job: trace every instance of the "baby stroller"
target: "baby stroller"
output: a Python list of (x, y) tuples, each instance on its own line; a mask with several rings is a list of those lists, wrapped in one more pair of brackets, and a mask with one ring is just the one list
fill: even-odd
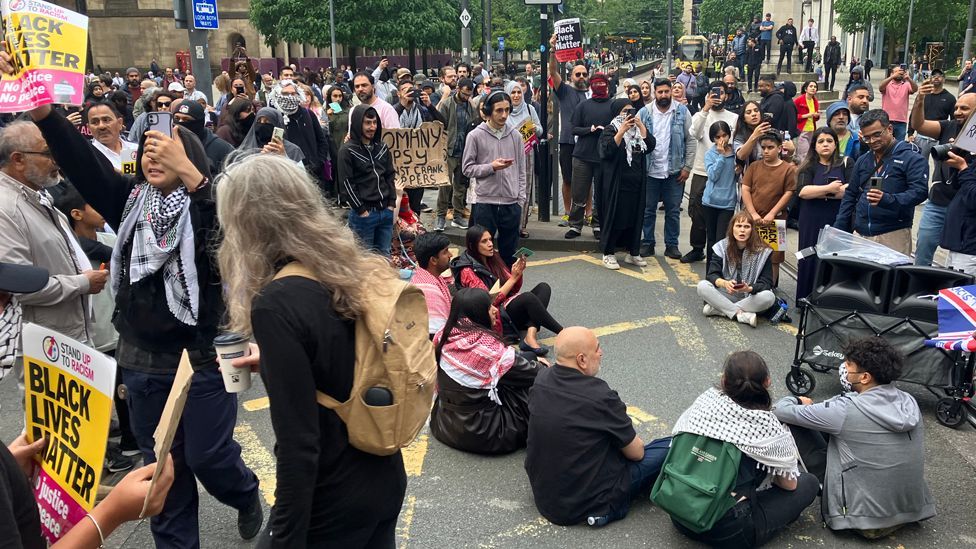
[(833, 255), (820, 258), (813, 291), (808, 298), (799, 300), (800, 316), (793, 363), (786, 377), (786, 386), (793, 395), (802, 396), (812, 392), (816, 384), (814, 376), (804, 366), (821, 373), (836, 371), (845, 360), (842, 349), (850, 341), (868, 336), (883, 337), (905, 356), (905, 366), (899, 380), (923, 385), (940, 398), (936, 410), (937, 422), (950, 427), (957, 427), (967, 420), (968, 401), (974, 395), (973, 376), (975, 354), (948, 346), (936, 346), (930, 342), (940, 334), (939, 306), (935, 298), (944, 289), (973, 284), (973, 277), (956, 271), (938, 268), (909, 265), (890, 266), (865, 260)]

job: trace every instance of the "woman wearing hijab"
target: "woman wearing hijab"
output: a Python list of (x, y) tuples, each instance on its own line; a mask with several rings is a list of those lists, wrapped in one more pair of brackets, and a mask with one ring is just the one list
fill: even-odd
[(154, 435), (185, 351), (195, 373), (172, 448), (175, 479), (161, 514), (150, 522), (156, 546), (175, 547), (199, 547), (197, 481), (220, 502), (238, 509), (238, 531), (243, 539), (252, 539), (259, 531), (263, 517), (256, 476), (242, 463), (240, 446), (233, 439), (238, 410), (236, 394), (226, 392), (217, 364), (213, 342), (223, 318), (222, 282), (216, 266), (214, 237), (218, 232), (208, 161), (203, 145), (191, 131), (176, 125), (171, 138), (159, 131), (147, 131), (139, 142), (135, 175), (118, 174), (61, 115), (45, 104), (29, 112), (50, 148), (52, 158), (90, 205), (100, 213), (119, 236), (111, 260), (111, 284), (117, 300), (113, 322), (120, 336), (115, 357), (131, 397), (128, 401), (132, 428), (146, 463), (155, 462)]
[(641, 87), (636, 84), (632, 84), (626, 87), (627, 93), (627, 97), (631, 102), (634, 107), (639, 110), (641, 108), (645, 105), (642, 95)]
[(526, 163), (524, 163), (525, 168), (526, 196), (525, 202), (520, 204), (521, 208), (521, 215), (520, 234), (521, 238), (529, 238), (526, 228), (531, 212), (534, 199), (535, 179), (534, 144), (542, 134), (542, 124), (534, 107), (525, 100), (523, 87), (516, 81), (509, 81), (505, 87), (505, 92), (510, 95), (512, 103), (511, 110), (507, 123), (511, 128), (520, 131), (525, 148)]
[(243, 151), (252, 150), (258, 150), (263, 153), (272, 153), (283, 154), (297, 163), (304, 163), (305, 158), (301, 148), (286, 139), (280, 142), (272, 139), (275, 128), (285, 128), (280, 111), (270, 107), (264, 107), (259, 110), (251, 127), (238, 148)]
[(219, 137), (235, 147), (239, 147), (254, 123), (256, 117), (252, 101), (246, 98), (236, 97), (226, 105), (221, 116), (222, 122), (214, 133)]
[(97, 81), (90, 82), (87, 86), (85, 96), (83, 102), (83, 106), (86, 108), (95, 103), (102, 102), (104, 97), (104, 88), (101, 81), (95, 80)]
[[(326, 123), (331, 140), (330, 149), (331, 158), (337, 159), (339, 150), (348, 134), (349, 122), (349, 115), (352, 108), (349, 98), (340, 86), (331, 86), (326, 93), (326, 104), (322, 122)], [(332, 180), (337, 182), (338, 178), (337, 170), (338, 162), (332, 162)]]
[(630, 99), (621, 98), (611, 102), (611, 110), (615, 116), (600, 135), (599, 148), (603, 175), (601, 207), (602, 225), (600, 244), (603, 251), (603, 265), (609, 269), (620, 269), (615, 256), (616, 249), (623, 247), (628, 251), (625, 262), (642, 267), (647, 265), (639, 252), (645, 202), (646, 160), (656, 144), (653, 133), (648, 131), (636, 114), (639, 109)]

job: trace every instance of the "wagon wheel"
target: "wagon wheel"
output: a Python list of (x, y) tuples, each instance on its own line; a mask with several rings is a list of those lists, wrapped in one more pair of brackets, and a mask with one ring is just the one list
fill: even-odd
[(812, 374), (805, 370), (800, 368), (792, 368), (787, 374), (785, 382), (788, 389), (793, 395), (800, 396), (805, 396), (809, 394), (814, 390), (816, 383)]
[(962, 400), (950, 397), (944, 397), (938, 401), (936, 409), (936, 418), (939, 423), (950, 428), (957, 428), (965, 422), (967, 417), (967, 413)]

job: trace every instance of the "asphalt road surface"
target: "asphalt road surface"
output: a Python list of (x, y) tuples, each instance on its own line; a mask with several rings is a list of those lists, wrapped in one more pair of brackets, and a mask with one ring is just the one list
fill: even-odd
[[(601, 375), (625, 400), (638, 433), (646, 440), (667, 435), (678, 416), (700, 393), (718, 381), (724, 356), (735, 349), (753, 349), (765, 357), (771, 368), (775, 398), (788, 394), (783, 381), (793, 356), (796, 329), (789, 325), (772, 326), (762, 321), (756, 329), (719, 318), (703, 318), (694, 286), (703, 275), (703, 263), (690, 266), (656, 256), (644, 271), (622, 263), (620, 272), (603, 269), (597, 254), (537, 253), (526, 272), (526, 288), (544, 280), (554, 287), (551, 311), (565, 325), (584, 325), (597, 331), (604, 353)], [(546, 547), (696, 547), (675, 531), (666, 515), (647, 501), (637, 501), (626, 519), (601, 529), (556, 526), (541, 518), (534, 505), (523, 465), (524, 451), (498, 458), (465, 454), (438, 443), (426, 430), (404, 454), (409, 480), (397, 535), (398, 546), (419, 548)], [(805, 511), (801, 518), (768, 546), (773, 547), (868, 547), (915, 548), (976, 546), (976, 510), (969, 494), (976, 478), (976, 432), (968, 425), (953, 431), (934, 421), (935, 397), (921, 387), (906, 386), (918, 398), (925, 418), (926, 475), (938, 506), (938, 516), (922, 524), (907, 527), (885, 539), (870, 543), (846, 533), (833, 533), (821, 526), (818, 501)], [(260, 379), (241, 398), (236, 437), (243, 447), (245, 460), (259, 476), (265, 501), (271, 506), (274, 493), (274, 438)], [(200, 527), (203, 548), (248, 547), (236, 534), (236, 511), (216, 502), (201, 489)], [(23, 422), (14, 385), (9, 379), (0, 386), (0, 439), (10, 441)], [(152, 547), (147, 521), (124, 525), (106, 544), (110, 547)], [(839, 383), (833, 374), (818, 374), (814, 400), (826, 399), (839, 391)], [(784, 277), (782, 292), (792, 296), (792, 281)]]

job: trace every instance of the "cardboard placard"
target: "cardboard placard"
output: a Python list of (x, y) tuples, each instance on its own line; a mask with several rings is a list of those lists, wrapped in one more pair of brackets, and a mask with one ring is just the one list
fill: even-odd
[(88, 17), (43, 0), (1, 0), (0, 7), (2, 15), (4, 40), (15, 65), (16, 72), (13, 76), (4, 74), (0, 80), (0, 112), (22, 112), (46, 104), (56, 103), (78, 105), (82, 103), (85, 91), (84, 74), (88, 27)]
[(450, 185), (446, 161), (447, 155), (447, 131), (440, 122), (425, 122), (417, 129), (397, 129), (383, 130), (382, 138), (392, 154), (392, 160), (397, 172), (397, 188), (437, 187)]
[(176, 431), (179, 425), (190, 387), (193, 372), (187, 352), (184, 349), (175, 378), (156, 429), (154, 433), (154, 453), (157, 459), (157, 465), (139, 518), (145, 518), (150, 498), (166, 462), (170, 458), (169, 454)]
[(973, 112), (963, 124), (960, 132), (953, 142), (954, 147), (957, 147), (972, 153), (976, 151), (976, 116), (973, 116), (976, 112)]
[(579, 18), (569, 18), (555, 22), (556, 41), (554, 51), (556, 61), (561, 63), (573, 61), (583, 58), (583, 46), (581, 22)]
[(34, 483), (34, 493), (40, 517), (42, 533), (50, 543), (56, 542), (95, 506), (108, 438), (116, 369), (114, 360), (73, 339), (39, 325), (27, 323), (23, 328), (26, 435), (29, 443), (46, 437), (47, 445), (35, 458), (41, 465)]
[(756, 225), (756, 229), (761, 239), (768, 244), (773, 251), (785, 251), (787, 247), (786, 233), (787, 229), (785, 220), (775, 220), (774, 223), (766, 224), (761, 223)]

